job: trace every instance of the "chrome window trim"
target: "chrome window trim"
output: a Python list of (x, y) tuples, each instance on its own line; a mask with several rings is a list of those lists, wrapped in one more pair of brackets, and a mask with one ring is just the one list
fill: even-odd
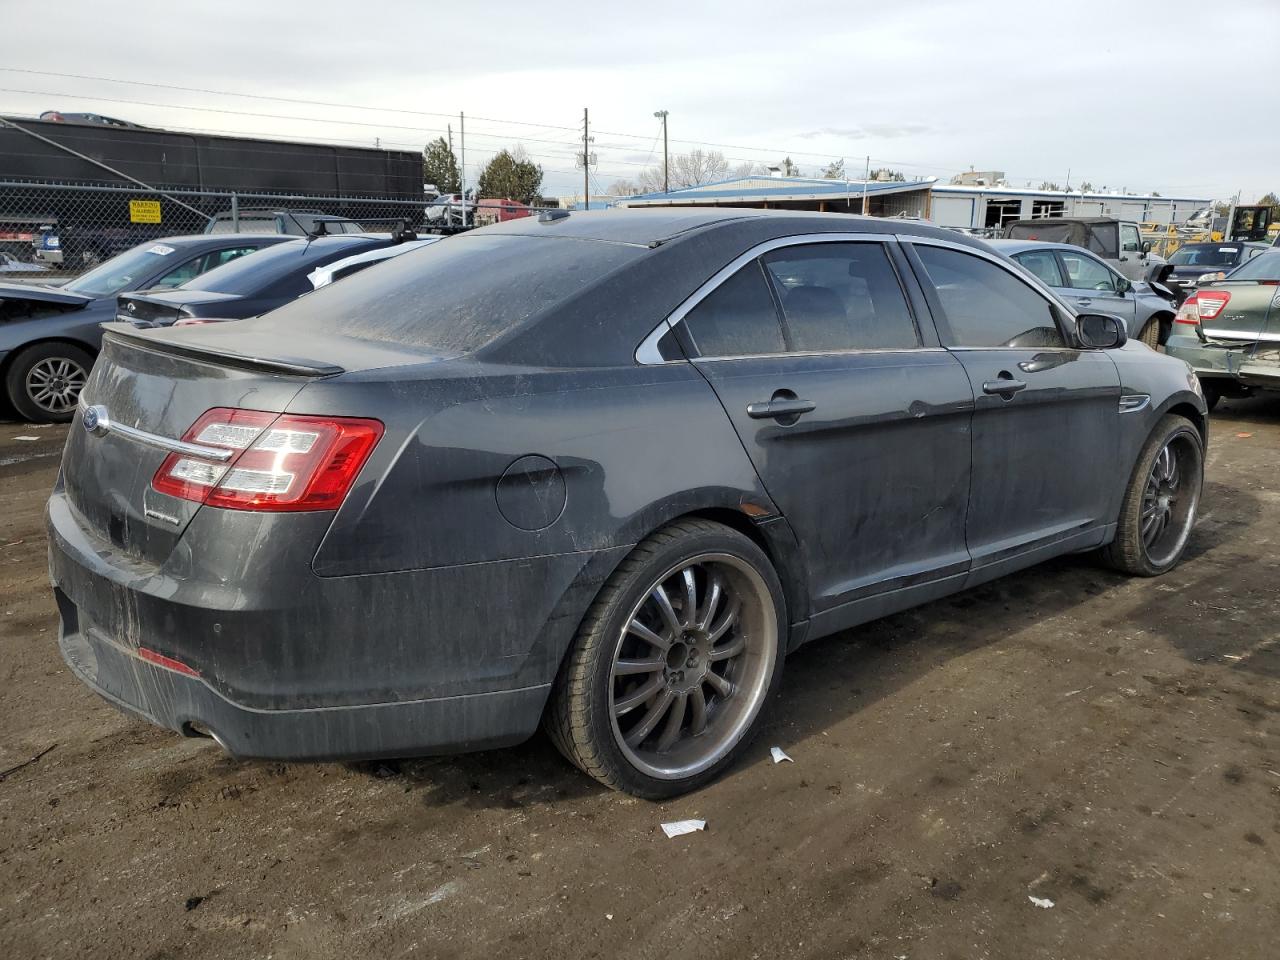
[[(894, 234), (880, 233), (821, 233), (792, 235), (776, 238), (758, 243), (732, 260), (697, 288), (648, 334), (635, 351), (635, 362), (644, 365), (691, 362), (687, 359), (673, 360), (662, 359), (657, 343), (695, 307), (747, 263), (776, 249), (818, 243), (855, 242), (896, 242), (898, 238)], [(851, 350), (816, 353), (802, 353), (786, 352), (757, 355), (775, 357), (860, 352), (864, 351)], [(731, 357), (697, 357), (692, 360), (717, 359), (745, 359), (744, 355)], [(904, 291), (904, 300), (911, 305)]]
[(915, 355), (923, 352), (934, 353), (947, 353), (946, 347), (918, 346), (916, 347), (884, 348), (854, 348), (846, 350), (818, 351), (794, 351), (781, 353), (700, 356), (686, 362), (696, 363), (759, 359), (775, 359), (781, 357), (827, 357), (854, 356), (868, 354), (908, 354)]

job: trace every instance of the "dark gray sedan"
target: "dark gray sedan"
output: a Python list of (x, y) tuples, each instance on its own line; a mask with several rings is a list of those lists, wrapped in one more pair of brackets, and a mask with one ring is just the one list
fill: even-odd
[(48, 511), (51, 568), (65, 660), (82, 680), (121, 708), (189, 736), (210, 735), (234, 755), (306, 759), (415, 755), (517, 743), (543, 724), (571, 761), (607, 785), (656, 799), (689, 790), (717, 775), (743, 751), (780, 681), (784, 656), (799, 645), (1066, 553), (1096, 550), (1119, 571), (1152, 577), (1178, 563), (1194, 522), (1202, 479), (1207, 409), (1186, 364), (1131, 343), (1114, 317), (1073, 313), (1047, 289), (981, 242), (921, 224), (833, 215), (674, 211), (550, 214), (480, 229), (403, 256), (255, 320), (177, 330), (112, 329), (83, 397)]

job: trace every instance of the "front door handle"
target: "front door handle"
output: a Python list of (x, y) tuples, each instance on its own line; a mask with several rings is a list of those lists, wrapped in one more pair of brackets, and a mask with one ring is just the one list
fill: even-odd
[(1026, 388), (1026, 381), (1002, 378), (983, 383), (983, 392), (990, 395), (1000, 395), (1008, 399), (1014, 394)]
[(1080, 305), (1087, 306), (1092, 304), (1092, 298), (1078, 298), (1076, 302)]
[(779, 397), (776, 393), (774, 398), (768, 401), (761, 401), (748, 404), (747, 409), (747, 415), (753, 419), (776, 419), (781, 421), (789, 418), (792, 423), (801, 415), (812, 411), (817, 408), (814, 401), (797, 398), (793, 395)]

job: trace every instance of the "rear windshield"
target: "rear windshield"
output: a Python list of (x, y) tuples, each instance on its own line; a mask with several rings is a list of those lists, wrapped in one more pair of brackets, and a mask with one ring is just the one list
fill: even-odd
[[(304, 239), (280, 243), (230, 262), (184, 284), (182, 288), (247, 296), (253, 296), (268, 289), (277, 282), (295, 274), (300, 278), (311, 269), (379, 245), (377, 241), (370, 240), (366, 243), (338, 244), (332, 241), (310, 242)], [(304, 280), (300, 289), (306, 289), (308, 285)]]
[(1280, 281), (1280, 251), (1263, 254), (1249, 261), (1229, 274), (1227, 279), (1234, 280), (1247, 280)]
[(272, 330), (295, 331), (300, 338), (315, 332), (424, 348), (448, 357), (473, 352), (569, 299), (616, 270), (645, 255), (646, 249), (627, 245), (566, 238), (471, 234), (449, 238), (381, 264), (377, 270), (362, 272), (270, 314)]
[(1225, 266), (1233, 264), (1237, 261), (1241, 248), (1237, 246), (1222, 246), (1215, 244), (1189, 244), (1181, 247), (1171, 255), (1168, 262), (1177, 265), (1214, 266)]

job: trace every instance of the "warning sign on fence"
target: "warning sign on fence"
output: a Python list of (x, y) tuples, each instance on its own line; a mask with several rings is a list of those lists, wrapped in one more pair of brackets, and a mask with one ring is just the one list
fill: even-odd
[(160, 202), (156, 200), (143, 200), (131, 199), (129, 202), (131, 222), (136, 223), (158, 224), (162, 223)]

